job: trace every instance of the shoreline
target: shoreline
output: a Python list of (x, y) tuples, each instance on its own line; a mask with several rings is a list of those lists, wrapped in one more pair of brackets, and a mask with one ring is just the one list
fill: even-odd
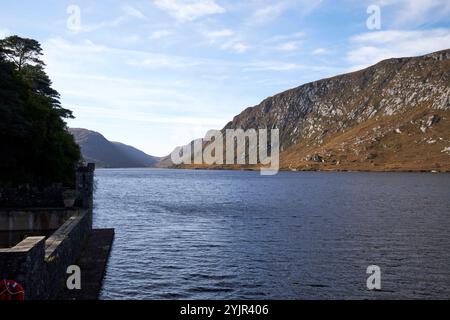
[[(353, 169), (294, 169), (282, 168), (278, 171), (283, 173), (290, 172), (294, 173), (311, 172), (341, 173), (407, 173), (421, 173), (444, 174), (449, 174), (450, 170), (435, 170), (419, 169), (415, 170), (409, 169), (381, 170)], [(161, 170), (173, 170), (208, 171), (239, 171), (258, 172), (261, 168), (224, 168), (190, 167), (169, 167), (165, 168), (157, 167), (134, 167), (130, 168), (108, 167), (98, 168), (95, 170), (131, 170), (138, 169)]]

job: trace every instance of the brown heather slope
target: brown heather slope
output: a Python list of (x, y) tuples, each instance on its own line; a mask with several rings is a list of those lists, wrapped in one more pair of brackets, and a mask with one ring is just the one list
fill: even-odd
[(264, 100), (260, 105), (247, 109), (233, 119), (224, 129), (237, 129), (280, 128), (281, 168), (287, 170), (359, 170), (382, 171), (450, 171), (450, 49), (420, 57), (394, 59), (386, 60), (364, 70), (314, 82), (287, 91)]
[[(437, 171), (450, 172), (450, 151), (444, 151), (450, 144), (450, 111), (431, 111), (426, 108), (420, 108), (415, 112), (405, 115), (400, 114), (373, 121), (368, 121), (328, 139), (321, 146), (307, 147), (300, 145), (295, 145), (282, 153), (281, 162), (281, 167), (285, 169), (306, 170), (326, 170), (335, 171), (342, 170), (393, 171)], [(432, 123), (438, 121), (428, 127), (426, 123)], [(420, 128), (427, 128), (424, 133)]]

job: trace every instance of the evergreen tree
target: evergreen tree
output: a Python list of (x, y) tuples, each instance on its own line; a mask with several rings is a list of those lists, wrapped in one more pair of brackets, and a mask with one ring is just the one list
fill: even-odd
[(81, 158), (79, 148), (67, 129), (64, 119), (72, 116), (72, 112), (61, 107), (58, 92), (52, 88), (52, 83), (44, 69), (44, 64), (40, 58), (42, 54), (41, 46), (37, 41), (13, 36), (0, 41), (0, 158), (0, 186), (12, 186), (26, 183), (39, 186), (43, 186), (56, 182), (60, 182), (71, 187), (74, 183), (74, 167)]

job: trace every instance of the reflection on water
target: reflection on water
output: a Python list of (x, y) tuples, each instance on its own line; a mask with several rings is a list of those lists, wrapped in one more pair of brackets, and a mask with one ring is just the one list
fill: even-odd
[[(299, 299), (450, 298), (450, 175), (398, 173), (281, 173), (274, 177), (261, 177), (258, 172), (199, 171), (133, 169), (129, 170), (97, 170), (98, 189), (95, 198), (95, 226), (116, 228), (116, 237), (102, 295), (106, 299)], [(366, 289), (367, 267), (375, 264), (382, 268), (382, 291), (370, 292)]]

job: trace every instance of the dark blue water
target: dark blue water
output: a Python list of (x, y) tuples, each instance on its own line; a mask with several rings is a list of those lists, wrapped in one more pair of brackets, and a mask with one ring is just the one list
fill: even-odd
[[(95, 226), (100, 227), (115, 227), (117, 232), (102, 294), (102, 299), (401, 299), (446, 299), (450, 298), (450, 175), (401, 173), (282, 173), (273, 177), (262, 177), (256, 172), (161, 170), (135, 169), (129, 170), (100, 170), (96, 172), (97, 188), (95, 199)], [(368, 265), (378, 265), (382, 272), (382, 290), (377, 292), (368, 291), (366, 285)]]

